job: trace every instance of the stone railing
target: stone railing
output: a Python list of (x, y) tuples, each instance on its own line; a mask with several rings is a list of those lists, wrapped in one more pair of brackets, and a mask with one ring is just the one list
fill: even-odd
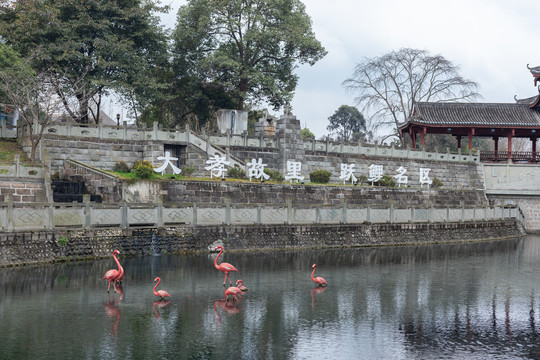
[(369, 207), (349, 206), (345, 203), (341, 206), (330, 206), (294, 205), (290, 202), (282, 205), (254, 205), (225, 203), (225, 205), (204, 203), (200, 204), (102, 204), (90, 203), (87, 195), (84, 203), (63, 204), (57, 203), (24, 205), (15, 203), (8, 197), (7, 201), (0, 205), (0, 229), (10, 231), (45, 229), (85, 229), (105, 227), (119, 227), (123, 228), (145, 226), (162, 227), (182, 225), (275, 225), (280, 224), (299, 225), (322, 224), (357, 224), (370, 223), (374, 224), (395, 223), (454, 223), (474, 221), (478, 222), (514, 218), (524, 224), (523, 216), (518, 207), (438, 208), (419, 208)]
[[(152, 128), (139, 128), (128, 126), (125, 121), (122, 126), (117, 126), (82, 124), (52, 124), (45, 130), (46, 134), (79, 138), (95, 138), (113, 140), (155, 140), (159, 141), (189, 143), (211, 154), (225, 154), (224, 148), (235, 147), (246, 147), (266, 149), (278, 149), (279, 145), (277, 139), (272, 137), (250, 137), (246, 134), (237, 135), (229, 134), (197, 134), (188, 128), (190, 127), (170, 129), (159, 127), (156, 122)], [(380, 146), (357, 143), (339, 143), (328, 140), (326, 141), (304, 141), (304, 149), (308, 151), (343, 154), (348, 155), (360, 155), (441, 161), (456, 162), (480, 162), (480, 154), (472, 154), (428, 152), (423, 150), (404, 148), (397, 148), (393, 146)], [(20, 127), (18, 136), (24, 136), (27, 127)], [(240, 160), (231, 158), (233, 167), (237, 161), (239, 166), (244, 165)]]
[(0, 177), (19, 177), (39, 179), (44, 179), (45, 169), (44, 167), (30, 167), (21, 165), (19, 155), (14, 155), (14, 163), (11, 165), (0, 165)]

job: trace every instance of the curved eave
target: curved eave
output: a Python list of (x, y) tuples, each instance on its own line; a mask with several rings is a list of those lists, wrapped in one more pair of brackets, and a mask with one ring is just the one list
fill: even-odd
[(415, 126), (424, 127), (422, 126), (441, 128), (449, 127), (468, 128), (474, 127), (475, 128), (536, 128), (534, 129), (540, 128), (540, 123), (535, 125), (527, 124), (505, 123), (501, 123), (493, 124), (489, 125), (484, 123), (477, 123), (473, 122), (469, 123), (447, 123), (443, 124), (430, 122), (411, 121), (406, 123), (402, 126), (397, 129), (401, 130), (407, 128), (411, 126)]

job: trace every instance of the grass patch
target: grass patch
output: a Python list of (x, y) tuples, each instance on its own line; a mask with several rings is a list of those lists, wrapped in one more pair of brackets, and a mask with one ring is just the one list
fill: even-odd
[(14, 139), (0, 139), (0, 164), (5, 165), (12, 165), (14, 161), (15, 155), (19, 154), (21, 163), (31, 163), (27, 155), (22, 148), (18, 142)]

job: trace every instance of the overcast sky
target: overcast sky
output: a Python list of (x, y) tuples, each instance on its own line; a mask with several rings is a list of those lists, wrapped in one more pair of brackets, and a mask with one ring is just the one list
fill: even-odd
[[(302, 66), (295, 71), (299, 76), (299, 83), (292, 102), (293, 114), (301, 121), (302, 127), (308, 127), (318, 138), (327, 134), (328, 117), (332, 115), (340, 105), (354, 105), (354, 95), (347, 92), (342, 85), (343, 81), (352, 75), (355, 65), (363, 59), (380, 56), (390, 51), (406, 47), (427, 50), (433, 55), (439, 54), (460, 67), (462, 77), (480, 83), (481, 102), (514, 102), (514, 96), (525, 98), (538, 94), (531, 75), (526, 66), (540, 66), (540, 0), (455, 0), (451, 1), (427, 0), (304, 0), (306, 11), (312, 20), (312, 26), (317, 38), (328, 51), (327, 56), (313, 66)], [(164, 25), (174, 28), (178, 7), (187, 2), (182, 0), (162, 0), (162, 5), (170, 4), (174, 10), (162, 17)]]

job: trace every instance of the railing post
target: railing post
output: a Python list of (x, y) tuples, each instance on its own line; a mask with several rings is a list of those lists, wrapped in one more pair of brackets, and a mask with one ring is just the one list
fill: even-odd
[(153, 123), (153, 139), (154, 141), (158, 139), (158, 123), (159, 122), (155, 121)]
[(450, 209), (448, 206), (446, 209), (446, 223), (449, 223), (450, 221)]
[(128, 140), (128, 137), (127, 133), (128, 129), (127, 125), (127, 121), (123, 121), (123, 140)]
[(123, 228), (127, 228), (128, 226), (128, 207), (126, 203), (125, 202), (121, 204), (121, 227)]
[(315, 223), (318, 224), (322, 223), (321, 222), (320, 210), (320, 206), (318, 204), (315, 209), (316, 213)]
[(83, 194), (83, 202), (85, 207), (84, 211), (85, 219), (85, 227), (86, 229), (90, 229), (91, 227), (91, 215), (90, 198), (90, 194)]
[(7, 215), (6, 223), (7, 221), (7, 228), (8, 232), (12, 232), (13, 230), (13, 211), (14, 206), (13, 199), (13, 195), (11, 194), (6, 194), (5, 196), (5, 200), (7, 203), (7, 212), (6, 217)]
[(258, 205), (257, 208), (257, 221), (256, 219), (258, 225), (262, 224), (262, 209), (261, 205)]
[(226, 208), (225, 209), (225, 224), (227, 225), (231, 225), (231, 201), (230, 197), (225, 197), (224, 201), (225, 201)]
[(366, 209), (366, 222), (369, 223), (371, 222), (371, 207), (368, 205)]
[(287, 198), (286, 200), (287, 206), (287, 224), (291, 225), (293, 222), (293, 215), (292, 200), (291, 198)]
[(46, 228), (50, 230), (54, 229), (53, 228), (53, 226), (54, 206), (50, 205), (48, 206), (47, 207), (47, 221)]
[(19, 154), (15, 154), (14, 156), (15, 164), (15, 175), (16, 177), (20, 177), (21, 175), (20, 158), (20, 156)]
[(156, 225), (159, 227), (163, 227), (164, 226), (163, 209), (163, 200), (162, 196), (158, 196), (157, 203), (157, 217), (156, 221), (157, 221)]
[(393, 224), (394, 222), (394, 205), (392, 201), (390, 204), (389, 212), (390, 224)]
[(344, 200), (342, 204), (342, 222), (343, 224), (347, 224), (347, 202)]
[(464, 222), (465, 220), (465, 205), (463, 201), (461, 201), (461, 211), (460, 222)]
[(193, 205), (193, 219), (192, 224), (193, 226), (197, 225), (197, 205), (195, 202)]

